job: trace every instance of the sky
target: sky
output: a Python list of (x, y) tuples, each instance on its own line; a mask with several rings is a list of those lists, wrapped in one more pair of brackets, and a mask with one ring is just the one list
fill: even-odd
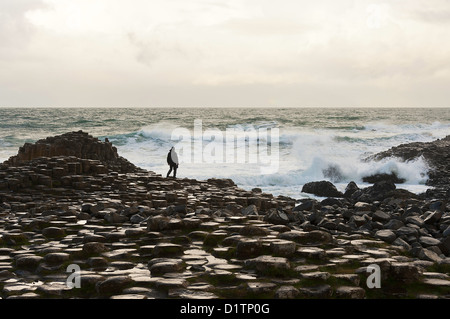
[(339, 0), (129, 0), (0, 0), (0, 106), (55, 107), (73, 106), (94, 107), (181, 107), (185, 106), (208, 107), (258, 107), (450, 107), (450, 0), (393, 0), (389, 1)]

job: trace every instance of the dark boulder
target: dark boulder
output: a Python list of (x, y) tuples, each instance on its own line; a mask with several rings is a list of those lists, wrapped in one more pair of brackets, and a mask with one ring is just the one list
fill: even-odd
[(383, 173), (381, 174), (376, 174), (364, 177), (362, 178), (363, 182), (370, 183), (372, 184), (375, 183), (384, 181), (399, 184), (403, 183), (407, 180), (398, 177), (395, 173), (387, 174)]
[(317, 196), (324, 197), (343, 197), (343, 196), (342, 192), (338, 191), (336, 187), (331, 182), (327, 181), (320, 181), (316, 182), (311, 182), (304, 185), (301, 192), (306, 193), (313, 194)]
[(344, 194), (345, 199), (346, 198), (350, 198), (356, 191), (360, 190), (356, 183), (353, 181), (351, 181), (346, 187)]
[(318, 204), (318, 203), (316, 200), (312, 199), (306, 199), (308, 200), (303, 200), (301, 204), (297, 205), (293, 210), (294, 211), (310, 211), (314, 209), (315, 209)]
[(429, 167), (427, 185), (443, 188), (444, 193), (450, 188), (448, 188), (450, 177), (450, 136), (430, 142), (419, 142), (403, 144), (392, 148), (388, 150), (371, 156), (365, 159), (365, 161), (379, 161), (388, 158), (398, 158), (404, 161), (411, 161), (416, 160), (421, 157), (425, 160)]

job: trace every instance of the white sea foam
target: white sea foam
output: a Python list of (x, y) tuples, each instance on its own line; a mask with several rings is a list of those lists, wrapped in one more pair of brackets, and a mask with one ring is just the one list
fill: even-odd
[[(377, 124), (377, 129), (384, 132), (369, 135), (370, 129), (366, 128), (362, 131), (353, 132), (349, 131), (344, 132), (321, 129), (315, 130), (291, 127), (281, 129), (280, 140), (280, 168), (275, 174), (261, 175), (257, 165), (249, 163), (230, 163), (212, 164), (180, 163), (179, 175), (191, 178), (204, 179), (215, 177), (231, 178), (240, 186), (245, 188), (260, 187), (265, 190), (280, 194), (302, 196), (301, 189), (305, 183), (320, 180), (330, 180), (343, 189), (351, 180), (363, 185), (363, 177), (381, 173), (394, 174), (407, 181), (400, 187), (419, 192), (425, 191), (428, 168), (423, 158), (419, 158), (414, 161), (406, 162), (396, 158), (391, 158), (376, 162), (362, 160), (369, 155), (388, 149), (393, 140), (398, 138), (400, 131), (392, 137), (384, 136), (386, 131), (390, 130), (394, 131), (398, 128)], [(153, 170), (163, 175), (168, 171), (165, 156), (173, 143), (171, 139), (173, 130), (177, 127), (166, 123), (145, 127), (132, 136), (128, 136), (128, 142), (119, 147), (119, 152), (138, 166)], [(428, 140), (429, 136), (408, 131), (408, 137), (399, 139)], [(250, 124), (234, 125), (234, 129), (247, 129), (252, 128)], [(203, 138), (203, 146), (218, 142), (209, 138)], [(270, 123), (266, 127), (276, 127), (276, 123)], [(242, 131), (238, 138), (246, 138)], [(436, 122), (433, 126), (441, 128)], [(419, 134), (422, 138), (418, 138), (414, 134)], [(192, 134), (193, 141), (197, 138)], [(267, 141), (260, 140), (259, 143)]]
[[(166, 158), (167, 152), (178, 142), (171, 139), (175, 128), (186, 128), (192, 132), (195, 119), (203, 119), (205, 123), (203, 130), (218, 128), (225, 132), (226, 128), (237, 130), (236, 140), (242, 142), (270, 144), (268, 139), (263, 136), (256, 140), (249, 140), (246, 130), (279, 128), (279, 169), (273, 174), (262, 175), (258, 165), (250, 163), (181, 163), (177, 176), (201, 179), (216, 177), (232, 178), (240, 187), (248, 189), (259, 187), (268, 192), (301, 198), (301, 188), (306, 182), (330, 179), (341, 191), (352, 180), (364, 186), (362, 177), (379, 173), (395, 173), (407, 182), (398, 186), (420, 193), (425, 189), (427, 166), (423, 159), (407, 162), (392, 158), (378, 162), (362, 160), (371, 155), (404, 143), (432, 141), (446, 136), (450, 130), (450, 113), (447, 109), (429, 110), (412, 109), (386, 110), (345, 109), (333, 110), (314, 109), (264, 110), (209, 110), (201, 109), (165, 110), (137, 109), (109, 110), (106, 116), (104, 110), (67, 111), (63, 109), (57, 110), (36, 111), (31, 115), (23, 114), (23, 110), (0, 110), (4, 125), (0, 127), (0, 161), (16, 154), (18, 149), (24, 142), (55, 135), (68, 131), (81, 129), (97, 137), (107, 137), (118, 148), (119, 154), (138, 166), (165, 175), (168, 169)], [(191, 135), (191, 142), (202, 140), (203, 146), (218, 146), (219, 141), (207, 136)], [(236, 153), (245, 151), (242, 143), (237, 143)], [(81, 120), (74, 121), (74, 112), (79, 112), (76, 118)], [(97, 118), (94, 125), (90, 118)], [(53, 121), (56, 115), (60, 121)]]

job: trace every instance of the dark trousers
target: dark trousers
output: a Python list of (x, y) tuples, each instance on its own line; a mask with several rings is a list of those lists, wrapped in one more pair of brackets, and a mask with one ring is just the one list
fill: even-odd
[(176, 178), (176, 174), (178, 166), (179, 165), (170, 165), (170, 169), (167, 174), (167, 176), (168, 178), (171, 173), (173, 169), (174, 172), (173, 177)]

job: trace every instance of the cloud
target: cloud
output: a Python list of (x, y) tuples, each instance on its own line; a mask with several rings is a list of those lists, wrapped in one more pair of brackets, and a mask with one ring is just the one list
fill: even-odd
[(446, 41), (450, 36), (450, 29), (446, 23), (450, 6), (448, 1), (395, 0), (387, 2), (372, 0), (320, 0), (313, 2), (301, 0), (192, 0), (166, 0), (162, 1), (134, 0), (130, 3), (119, 0), (0, 0), (0, 62), (2, 71), (0, 75), (0, 104), (10, 103), (66, 104), (106, 104), (161, 105), (229, 104), (263, 105), (275, 101), (289, 105), (346, 104), (368, 103), (373, 101), (389, 103), (411, 101), (442, 101), (450, 95), (443, 87), (450, 82), (450, 46)]
[(34, 26), (26, 19), (26, 13), (32, 10), (45, 7), (44, 1), (36, 0), (23, 0), (19, 1), (15, 0), (2, 0), (0, 3), (0, 46), (3, 50), (13, 48), (23, 47), (30, 38), (35, 30)]
[(415, 14), (416, 17), (421, 20), (427, 23), (432, 24), (450, 24), (450, 9), (446, 7), (443, 11), (435, 9), (431, 9), (423, 11), (417, 12)]

